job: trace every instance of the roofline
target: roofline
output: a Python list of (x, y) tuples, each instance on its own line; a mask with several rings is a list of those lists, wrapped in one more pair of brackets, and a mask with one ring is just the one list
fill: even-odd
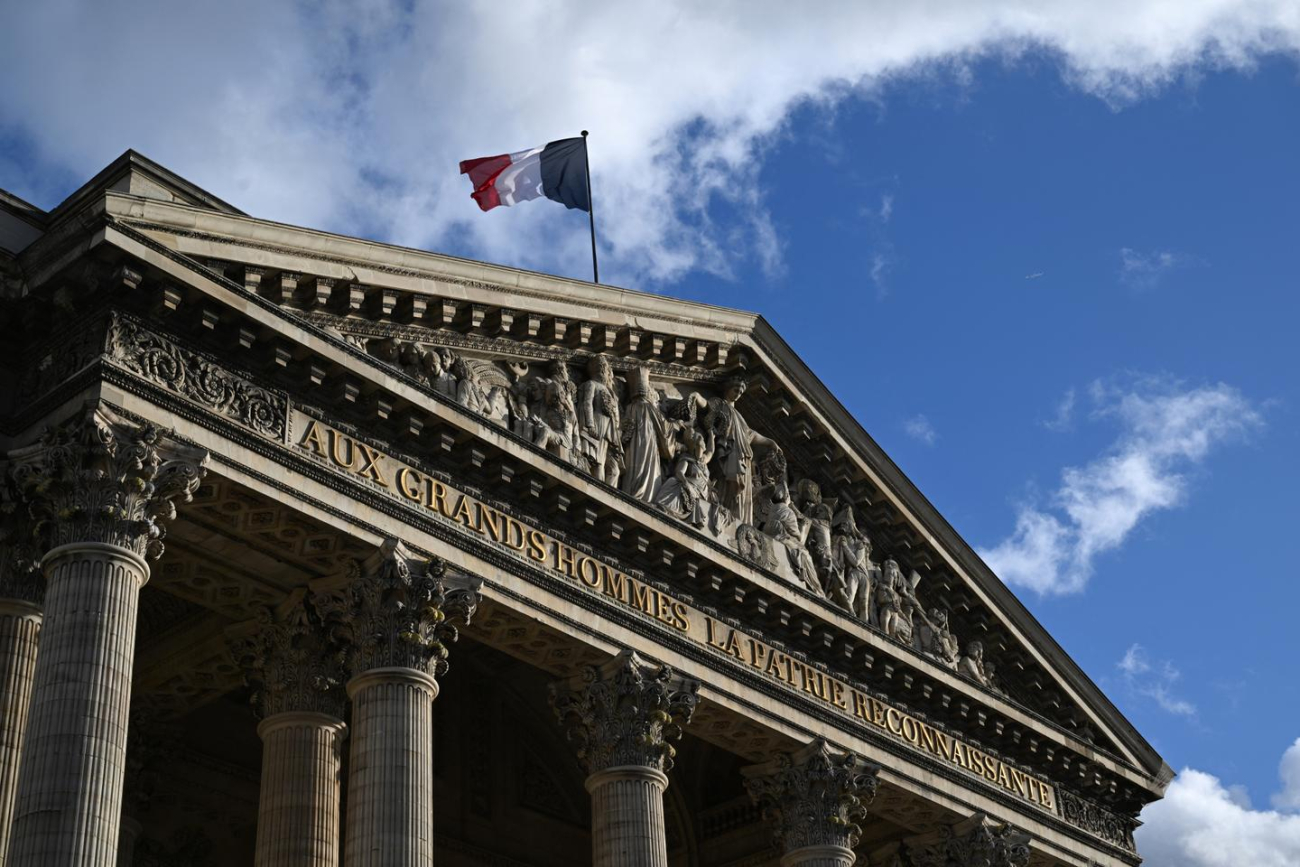
[(46, 214), (46, 224), (52, 224), (68, 214), (79, 209), (82, 204), (130, 169), (135, 169), (166, 186), (173, 187), (185, 195), (202, 203), (204, 209), (227, 214), (248, 217), (246, 213), (132, 149), (128, 149)]
[(47, 212), (7, 190), (0, 189), (0, 208), (20, 219), (37, 229), (44, 230), (47, 224), (48, 216)]
[(759, 315), (754, 335), (761, 348), (778, 356), (782, 362), (806, 374), (819, 390), (817, 398), (832, 417), (847, 423), (847, 432), (858, 438), (882, 476), (913, 509), (915, 516), (956, 559), (967, 573), (1040, 647), (1057, 664), (1071, 686), (1075, 688), (1114, 724), (1118, 734), (1125, 737), (1134, 752), (1148, 761), (1148, 769), (1156, 779), (1168, 782), (1173, 776), (1172, 769), (1134, 726), (1051, 635), (1020, 600), (991, 569), (865, 429), (763, 316)]

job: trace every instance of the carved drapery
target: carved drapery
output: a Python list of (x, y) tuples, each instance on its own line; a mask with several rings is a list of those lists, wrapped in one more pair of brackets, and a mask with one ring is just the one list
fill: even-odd
[(671, 769), (676, 750), (671, 743), (679, 739), (698, 702), (699, 682), (678, 675), (668, 666), (649, 663), (631, 651), (624, 651), (604, 664), (586, 668), (579, 676), (551, 686), (550, 703), (589, 775), (612, 767), (641, 766), (664, 772)]
[[(867, 624), (981, 685), (997, 691), (990, 662), (959, 667), (958, 639), (951, 630), (948, 611), (924, 606), (916, 591), (922, 576), (914, 571), (887, 576), (872, 558), (872, 543), (853, 501), (826, 492), (813, 479), (791, 477), (780, 445), (754, 428), (737, 405), (747, 386), (739, 376), (700, 390), (680, 390), (676, 383), (657, 388), (646, 365), (624, 369), (620, 382), (607, 355), (595, 354), (552, 359), (544, 365), (523, 360), (470, 358), (452, 349), (392, 338), (356, 338), (372, 355), (593, 477), (731, 547), (755, 567), (776, 572), (799, 587), (826, 598)], [(585, 367), (581, 383), (573, 372)]]
[(448, 667), (449, 646), (459, 638), (454, 620), (469, 622), (478, 606), (480, 580), (450, 578), (443, 560), (436, 558), (426, 563), (417, 560), (401, 542), (390, 538), (364, 564), (360, 564), (342, 587), (317, 593), (313, 601), (328, 625), (332, 638), (346, 651), (349, 671), (356, 675), (375, 668), (409, 668), (438, 678)]
[(188, 502), (206, 472), (207, 452), (173, 442), (154, 424), (128, 424), (105, 408), (95, 406), (44, 433), (38, 444), (11, 452), (12, 476), (33, 520), (33, 535), (42, 552), (73, 543), (103, 543), (154, 559), (162, 554), (165, 523), (176, 516), (176, 502)]
[(773, 823), (776, 842), (788, 854), (807, 849), (834, 848), (851, 851), (861, 837), (860, 823), (876, 794), (878, 768), (854, 754), (836, 751), (824, 740), (818, 739), (796, 753), (779, 755), (771, 761), (742, 769), (746, 788), (755, 802), (763, 808), (765, 819)]

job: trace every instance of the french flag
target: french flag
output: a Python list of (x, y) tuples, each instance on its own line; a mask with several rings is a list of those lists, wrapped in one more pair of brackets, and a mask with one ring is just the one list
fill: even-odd
[(591, 211), (585, 138), (578, 137), (554, 141), (544, 146), (508, 154), (460, 161), (460, 172), (468, 175), (474, 186), (472, 196), (484, 212), (501, 205), (507, 206), (542, 197), (565, 204), (569, 208)]

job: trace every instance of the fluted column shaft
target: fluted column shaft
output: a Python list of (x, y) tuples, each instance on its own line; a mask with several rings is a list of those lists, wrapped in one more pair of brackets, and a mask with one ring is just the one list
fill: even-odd
[(45, 616), (20, 767), (9, 862), (12, 867), (111, 867), (116, 863), (139, 591), (150, 574), (144, 558), (124, 548), (104, 543), (72, 543), (53, 549), (43, 560), (46, 578)]
[(830, 845), (807, 847), (791, 851), (781, 858), (781, 867), (853, 867), (856, 857), (853, 850), (840, 846)]
[(668, 867), (663, 798), (668, 782), (667, 776), (654, 768), (639, 766), (612, 767), (591, 775), (585, 783), (591, 796), (593, 867)]
[(341, 749), (347, 728), (342, 721), (327, 714), (311, 712), (282, 712), (267, 718), (257, 728), (264, 743), (255, 857), (256, 867), (338, 867), (340, 852), (339, 812)]
[(344, 865), (348, 867), (430, 867), (433, 863), (432, 703), (439, 689), (433, 676), (413, 668), (374, 668), (351, 679), (346, 689), (352, 702), (352, 720)]
[(16, 797), (20, 754), (27, 724), (42, 616), (40, 607), (30, 602), (4, 598), (0, 603), (0, 865), (5, 865)]

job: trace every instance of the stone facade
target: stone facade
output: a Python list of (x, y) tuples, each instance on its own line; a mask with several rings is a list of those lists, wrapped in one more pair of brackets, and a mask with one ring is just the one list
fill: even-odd
[(758, 316), (299, 230), (256, 220), (130, 152), (43, 220), (41, 236), (0, 256), (11, 279), (1, 300), (0, 512), (0, 865), (300, 867), (455, 865), (836, 865), (1136, 865), (1135, 815), (1167, 785), (1170, 770)]

